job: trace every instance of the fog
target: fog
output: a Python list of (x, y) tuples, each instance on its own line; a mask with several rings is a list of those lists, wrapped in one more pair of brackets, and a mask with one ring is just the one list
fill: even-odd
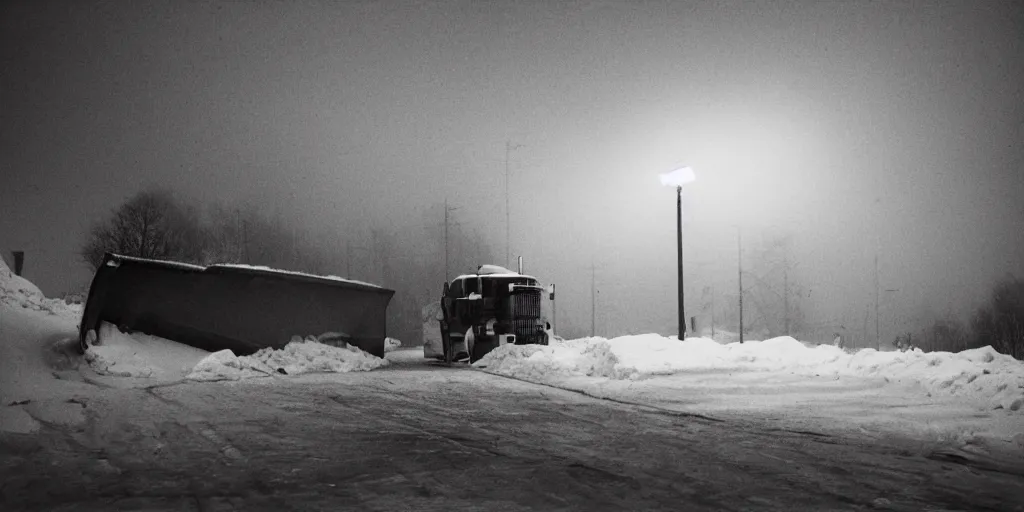
[[(792, 310), (801, 310), (803, 336), (824, 339), (839, 331), (874, 339), (875, 261), (877, 255), (881, 339), (948, 315), (966, 319), (1000, 275), (1024, 273), (1024, 146), (1024, 8), (1013, 2), (521, 2), (15, 2), (0, 5), (0, 206), (0, 251), (26, 250), (26, 275), (50, 295), (84, 288), (91, 276), (76, 254), (91, 223), (146, 186), (165, 186), (199, 204), (248, 205), (275, 216), (324, 251), (343, 251), (347, 241), (368, 245), (372, 228), (400, 236), (402, 253), (418, 253), (441, 277), (444, 257), (438, 247), (446, 198), (458, 231), (481, 241), (472, 254), (505, 265), (505, 168), (509, 167), (509, 253), (524, 257), (527, 272), (558, 287), (558, 328), (564, 335), (590, 335), (592, 277), (596, 334), (609, 336), (631, 332), (673, 333), (676, 327), (676, 190), (660, 185), (657, 175), (688, 164), (698, 179), (684, 188), (686, 311), (707, 325), (709, 287), (713, 287), (720, 328), (736, 330), (727, 319), (737, 299), (737, 231), (743, 234), (744, 287), (778, 287), (778, 271), (758, 252), (773, 240), (790, 239), (785, 257)], [(777, 301), (762, 292), (745, 305), (750, 323), (778, 321)], [(459, 273), (481, 262), (461, 253)], [(423, 302), (427, 291), (398, 289)], [(353, 271), (373, 278), (370, 261)]]

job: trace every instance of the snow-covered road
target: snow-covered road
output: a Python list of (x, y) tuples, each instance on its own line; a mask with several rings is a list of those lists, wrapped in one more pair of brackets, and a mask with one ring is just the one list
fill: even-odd
[(1024, 470), (1010, 466), (991, 466), (894, 438), (882, 443), (855, 436), (793, 428), (769, 419), (716, 414), (709, 418), (652, 407), (643, 407), (587, 397), (579, 393), (513, 380), (472, 369), (431, 366), (415, 349), (389, 353), (392, 365), (370, 372), (305, 375), (234, 382), (188, 382), (145, 389), (98, 389), (75, 399), (83, 414), (78, 422), (43, 422), (37, 434), (0, 434), (0, 497), (4, 510), (309, 510), (313, 509), (416, 510), (854, 510), (874, 507), (889, 510), (1024, 510)]

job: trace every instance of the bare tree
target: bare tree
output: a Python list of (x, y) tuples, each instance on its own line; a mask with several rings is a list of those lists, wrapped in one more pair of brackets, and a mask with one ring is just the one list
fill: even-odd
[[(926, 352), (937, 351), (957, 352), (971, 348), (975, 340), (971, 339), (965, 326), (950, 312), (944, 318), (936, 319), (931, 326), (917, 333), (913, 343)], [(893, 342), (895, 347), (900, 337), (897, 337), (897, 341)]]
[(82, 260), (95, 270), (102, 262), (104, 253), (110, 252), (128, 256), (156, 259), (168, 259), (190, 262), (201, 262), (205, 238), (196, 210), (180, 202), (167, 190), (154, 189), (141, 192), (132, 197), (115, 210), (110, 217), (94, 224), (80, 253)]
[(797, 265), (792, 255), (792, 235), (784, 234), (767, 234), (760, 244), (753, 246), (753, 264), (749, 270), (744, 269), (744, 285), (749, 278), (750, 285), (744, 287), (744, 299), (753, 306), (749, 328), (750, 332), (763, 332), (766, 336), (797, 335), (804, 331), (804, 319), (800, 304), (804, 291), (803, 287), (798, 284), (794, 270)]
[(1024, 360), (1024, 279), (1008, 276), (996, 285), (988, 303), (977, 310), (971, 320), (976, 346), (990, 345), (999, 352)]

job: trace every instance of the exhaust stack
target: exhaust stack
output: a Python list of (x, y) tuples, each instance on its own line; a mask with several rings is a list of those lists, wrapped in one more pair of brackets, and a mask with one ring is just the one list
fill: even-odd
[(521, 274), (523, 273), (523, 257), (519, 255), (518, 260), (518, 273)]

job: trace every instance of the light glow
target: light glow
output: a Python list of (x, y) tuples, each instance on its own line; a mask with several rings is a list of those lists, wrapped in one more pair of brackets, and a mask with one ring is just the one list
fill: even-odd
[(659, 177), (662, 184), (668, 186), (679, 187), (695, 180), (695, 174), (691, 167), (682, 167), (668, 173), (660, 174)]

